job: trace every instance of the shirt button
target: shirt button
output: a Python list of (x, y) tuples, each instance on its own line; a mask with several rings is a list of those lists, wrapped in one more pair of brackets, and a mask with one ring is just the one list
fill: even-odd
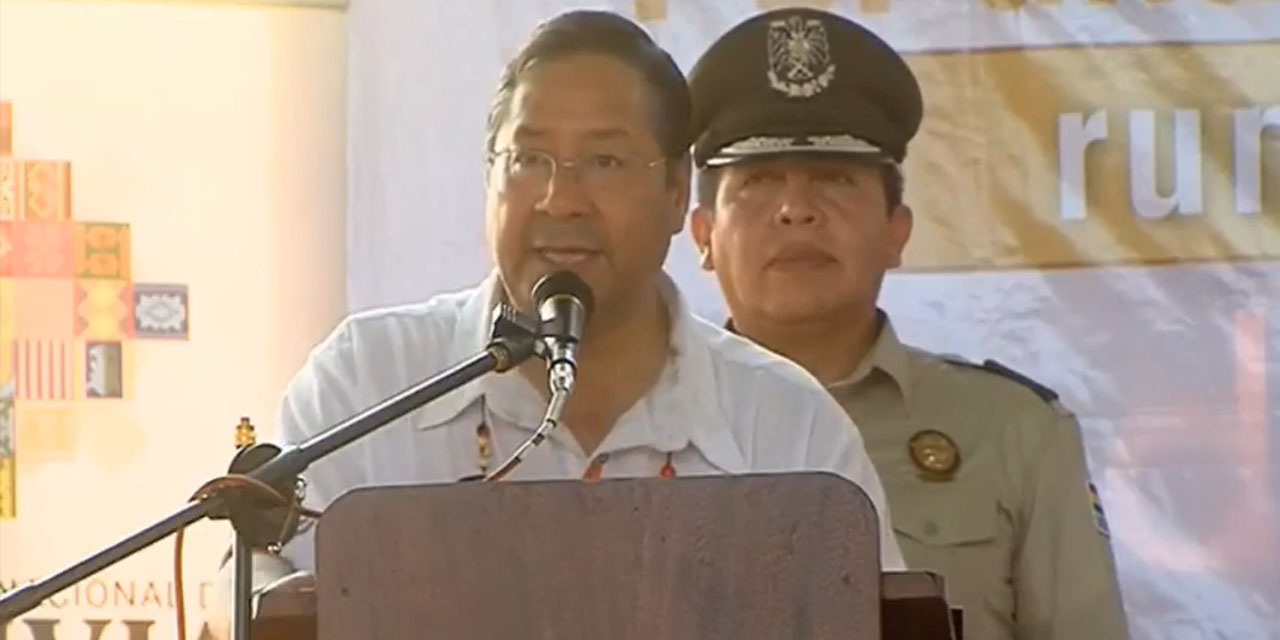
[(930, 520), (924, 523), (924, 533), (929, 536), (935, 536), (938, 532), (938, 526), (934, 521)]

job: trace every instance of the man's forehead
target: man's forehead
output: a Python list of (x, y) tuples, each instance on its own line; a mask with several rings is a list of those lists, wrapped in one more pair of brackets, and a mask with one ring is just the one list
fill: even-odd
[(507, 142), (546, 143), (564, 142), (594, 144), (620, 144), (646, 147), (659, 145), (653, 120), (648, 112), (629, 109), (600, 107), (592, 109), (569, 108), (533, 109), (512, 108), (498, 135), (498, 139)]
[(519, 74), (513, 88), (512, 103), (527, 108), (568, 104), (593, 106), (597, 104), (637, 105), (647, 100), (647, 88), (643, 75), (625, 63), (608, 56), (593, 54), (571, 54), (533, 64)]
[(561, 81), (542, 83), (535, 79), (523, 80), (517, 85), (511, 99), (507, 119), (511, 129), (523, 135), (541, 135), (570, 131), (601, 138), (630, 136), (642, 131), (650, 124), (650, 103), (642, 87), (613, 79), (580, 77)]

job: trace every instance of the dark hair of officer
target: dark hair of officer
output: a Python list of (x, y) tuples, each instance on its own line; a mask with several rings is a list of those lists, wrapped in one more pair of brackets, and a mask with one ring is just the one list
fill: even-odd
[(691, 106), (690, 94), (683, 74), (672, 58), (640, 27), (623, 16), (604, 11), (578, 10), (562, 14), (540, 25), (504, 69), (490, 109), (486, 131), (486, 151), (493, 152), (497, 134), (507, 116), (512, 96), (523, 72), (536, 64), (575, 54), (597, 54), (611, 56), (636, 70), (648, 84), (653, 102), (653, 126), (655, 138), (667, 158), (682, 158), (688, 153)]

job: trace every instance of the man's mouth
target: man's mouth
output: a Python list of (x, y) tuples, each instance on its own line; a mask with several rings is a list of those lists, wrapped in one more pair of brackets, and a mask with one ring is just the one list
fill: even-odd
[(835, 262), (831, 255), (821, 250), (809, 248), (795, 248), (778, 252), (768, 261), (767, 266), (773, 268), (797, 268), (821, 266)]
[(550, 263), (563, 266), (568, 266), (584, 262), (598, 255), (599, 251), (591, 249), (577, 248), (540, 248), (535, 250), (535, 253), (544, 260)]

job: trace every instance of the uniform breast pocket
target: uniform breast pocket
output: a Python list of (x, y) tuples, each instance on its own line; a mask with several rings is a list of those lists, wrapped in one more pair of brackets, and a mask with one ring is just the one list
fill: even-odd
[(948, 491), (933, 491), (925, 490), (910, 498), (892, 503), (892, 514), (894, 527), (898, 534), (906, 536), (921, 544), (945, 547), (980, 544), (994, 541), (998, 534), (998, 515), (994, 500), (983, 500)]
[(1011, 529), (994, 496), (959, 485), (922, 485), (891, 495), (891, 515), (895, 532), (908, 565), (912, 570), (926, 570), (941, 574), (945, 579), (949, 598), (971, 610), (975, 607), (1009, 616), (1013, 606)]

